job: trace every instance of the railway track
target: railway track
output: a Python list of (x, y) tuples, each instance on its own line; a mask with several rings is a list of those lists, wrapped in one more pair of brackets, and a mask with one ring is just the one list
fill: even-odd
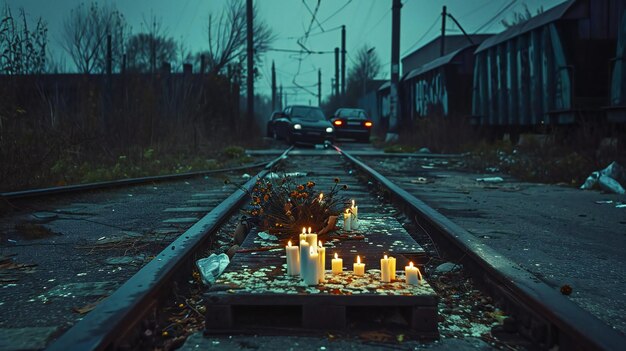
[[(521, 349), (529, 347), (590, 350), (619, 350), (625, 342), (625, 337), (604, 324), (516, 265), (484, 245), (477, 244), (467, 232), (394, 183), (377, 171), (349, 153), (336, 147), (336, 151), (311, 152), (285, 158), (289, 150), (266, 165), (262, 171), (242, 186), (251, 190), (257, 177), (264, 177), (272, 168), (283, 161), (282, 170), (290, 172), (304, 171), (321, 186), (329, 185), (336, 175), (349, 185), (347, 196), (355, 198), (363, 205), (362, 211), (395, 218), (429, 254), (435, 255), (430, 240), (449, 257), (461, 257), (464, 289), (473, 293), (461, 301), (448, 299), (458, 299), (458, 295), (448, 296), (446, 291), (459, 288), (443, 279), (432, 280), (440, 298), (439, 321), (453, 316), (445, 310), (449, 304), (472, 304), (473, 314), (482, 316), (483, 327), (490, 328), (496, 320), (493, 311), (492, 300), (509, 316), (520, 321), (515, 331), (524, 338), (505, 341), (489, 340), (492, 346), (505, 345), (510, 348)], [(48, 350), (99, 350), (136, 347), (142, 345), (141, 336), (147, 328), (146, 320), (153, 320), (165, 304), (171, 303), (172, 285), (184, 284), (192, 274), (194, 259), (206, 252), (215, 234), (226, 221), (233, 220), (233, 213), (242, 207), (247, 195), (238, 189), (170, 244), (144, 267), (75, 325), (48, 346)], [(440, 332), (444, 337), (453, 335), (440, 324)], [(479, 326), (478, 322), (471, 325), (470, 329)], [(477, 297), (479, 301), (469, 301)]]

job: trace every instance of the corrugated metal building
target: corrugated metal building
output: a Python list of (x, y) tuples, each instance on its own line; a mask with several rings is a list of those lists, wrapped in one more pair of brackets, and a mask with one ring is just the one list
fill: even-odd
[(608, 104), (610, 60), (615, 57), (616, 39), (621, 15), (626, 7), (626, 0), (570, 0), (486, 40), (476, 49), (473, 95), (473, 119), (476, 124), (495, 126), (534, 126), (544, 124), (571, 124), (582, 118), (601, 118), (601, 107)]

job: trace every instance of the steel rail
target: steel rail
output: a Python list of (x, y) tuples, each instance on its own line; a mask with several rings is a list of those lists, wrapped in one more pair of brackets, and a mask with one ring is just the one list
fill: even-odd
[(336, 146), (332, 146), (363, 172), (376, 181), (412, 210), (419, 218), (427, 223), (455, 247), (462, 252), (498, 286), (529, 310), (534, 312), (546, 319), (557, 332), (556, 336), (560, 349), (591, 350), (623, 350), (626, 343), (626, 337), (574, 303), (512, 261), (504, 257), (493, 249), (481, 243), (470, 233), (444, 216), (361, 161)]
[(205, 175), (229, 172), (264, 167), (268, 162), (259, 162), (259, 163), (227, 168), (212, 170), (199, 171), (165, 175), (141, 177), (91, 183), (54, 187), (16, 191), (0, 193), (0, 198), (4, 198), (9, 200), (14, 199), (43, 196), (103, 189), (134, 185), (172, 180), (185, 179)]
[(132, 331), (158, 303), (159, 298), (165, 293), (163, 289), (168, 287), (168, 283), (175, 279), (180, 269), (185, 267), (193, 259), (193, 255), (206, 244), (213, 232), (245, 201), (247, 194), (243, 189), (250, 191), (254, 186), (257, 179), (265, 177), (277, 163), (287, 156), (292, 146), (280, 156), (265, 165), (264, 169), (245, 183), (242, 188), (237, 190), (180, 236), (107, 298), (96, 306), (97, 307), (50, 345), (46, 350), (55, 351), (82, 350), (81, 351), (116, 349), (119, 345), (120, 339)]

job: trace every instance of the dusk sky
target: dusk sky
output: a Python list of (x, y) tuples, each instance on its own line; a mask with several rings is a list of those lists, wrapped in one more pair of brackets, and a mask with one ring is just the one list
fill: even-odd
[[(320, 5), (306, 45), (312, 51), (331, 51), (340, 44), (340, 25), (347, 25), (347, 68), (351, 68), (353, 58), (360, 47), (374, 48), (383, 63), (383, 71), (380, 78), (388, 78), (390, 69), (391, 33), (391, 0), (320, 0)], [(438, 36), (441, 29), (440, 15), (442, 6), (447, 5), (449, 13), (456, 17), (469, 33), (496, 33), (502, 30), (501, 19), (510, 18), (515, 11), (522, 11), (525, 3), (533, 14), (541, 5), (546, 10), (565, 0), (404, 0), (401, 21), (401, 57)], [(99, 4), (112, 3), (124, 14), (134, 33), (141, 32), (142, 22), (153, 14), (162, 21), (162, 25), (168, 35), (183, 43), (192, 53), (205, 49), (207, 44), (207, 21), (209, 13), (219, 14), (228, 0), (144, 0), (122, 1), (122, 0), (99, 1)], [(322, 69), (322, 92), (324, 96), (330, 93), (331, 79), (334, 74), (334, 55), (304, 55), (280, 52), (269, 52), (264, 56), (260, 70), (263, 76), (255, 82), (256, 93), (270, 95), (270, 69), (272, 60), (276, 62), (278, 82), (287, 87), (285, 91), (290, 93), (289, 103), (306, 103), (317, 100), (312, 94), (318, 92), (314, 86), (310, 91), (294, 88), (294, 82), (302, 86), (313, 86), (317, 83), (317, 69)], [(260, 18), (269, 24), (277, 37), (271, 47), (278, 49), (299, 50), (296, 39), (302, 37), (311, 22), (318, 0), (255, 0), (256, 5), (260, 11)], [(64, 58), (67, 68), (71, 70), (73, 65), (60, 46), (62, 22), (72, 9), (85, 0), (6, 0), (13, 10), (23, 6), (30, 17), (43, 17), (48, 24), (50, 47), (55, 59)], [(448, 21), (447, 34), (461, 34), (452, 22)]]

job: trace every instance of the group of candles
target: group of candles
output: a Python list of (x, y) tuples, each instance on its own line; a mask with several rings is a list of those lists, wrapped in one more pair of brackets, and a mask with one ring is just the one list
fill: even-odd
[(349, 208), (345, 210), (344, 216), (343, 229), (346, 231), (356, 230), (359, 228), (358, 215), (358, 206), (355, 205), (355, 200), (352, 200), (352, 206)]
[[(325, 282), (325, 252), (326, 250), (321, 241), (317, 242), (317, 233), (311, 233), (311, 228), (307, 230), (303, 227), (303, 231), (300, 235), (300, 246), (292, 246), (291, 240), (286, 247), (287, 271), (287, 275), (300, 275), (306, 285), (314, 285)], [(385, 255), (381, 260), (381, 281), (387, 283), (396, 279), (396, 258)], [(418, 285), (423, 277), (418, 269), (411, 261), (409, 265), (405, 267), (406, 284)], [(331, 263), (332, 271), (333, 274), (339, 274), (343, 272), (343, 260), (335, 253)], [(357, 261), (353, 265), (353, 274), (357, 276), (363, 276), (365, 272), (365, 263), (361, 262), (360, 256), (357, 256)]]

